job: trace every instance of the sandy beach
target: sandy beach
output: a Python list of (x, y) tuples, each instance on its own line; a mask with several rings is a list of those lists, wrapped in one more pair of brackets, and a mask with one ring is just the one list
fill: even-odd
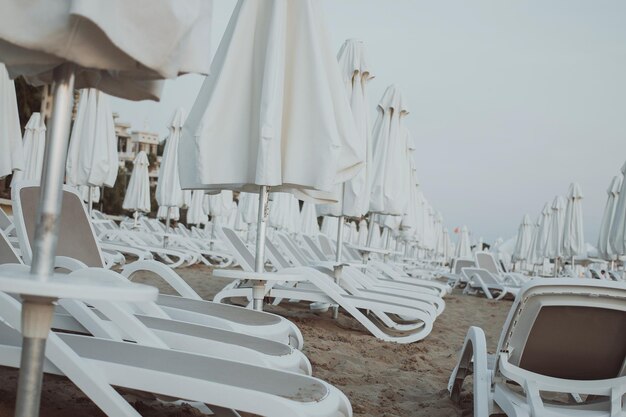
[[(495, 349), (502, 326), (511, 304), (510, 300), (496, 302), (456, 292), (446, 298), (446, 310), (435, 323), (433, 332), (423, 341), (408, 345), (393, 344), (379, 341), (364, 331), (356, 321), (343, 314), (335, 322), (330, 313), (318, 314), (312, 313), (303, 305), (285, 303), (278, 307), (268, 307), (267, 310), (284, 316), (296, 323), (305, 337), (304, 352), (312, 362), (314, 375), (340, 388), (350, 399), (356, 416), (384, 416), (423, 417), (472, 416), (470, 402), (460, 408), (451, 402), (447, 394), (447, 382), (468, 327), (474, 325), (482, 327), (486, 331), (490, 352)], [(45, 376), (42, 398), (42, 417), (79, 416), (105, 416), (98, 408), (65, 378)], [(142, 415), (161, 417), (185, 417), (203, 415), (198, 411), (188, 406), (174, 406), (134, 393), (124, 393)], [(176, 271), (206, 299), (210, 298), (229, 281), (210, 277), (211, 269), (204, 266), (193, 266)], [(0, 372), (0, 417), (8, 417), (13, 415), (17, 377), (17, 370), (2, 368)], [(136, 276), (136, 281), (158, 285), (163, 292), (169, 292), (168, 288), (147, 275)]]

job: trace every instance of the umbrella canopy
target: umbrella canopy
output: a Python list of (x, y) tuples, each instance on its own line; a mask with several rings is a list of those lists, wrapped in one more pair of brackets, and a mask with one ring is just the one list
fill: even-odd
[(248, 224), (252, 224), (256, 223), (258, 214), (258, 210), (259, 198), (258, 194), (252, 193), (241, 192), (239, 195), (239, 209), (241, 213), (243, 221)]
[(563, 197), (556, 196), (551, 206), (552, 211), (550, 225), (548, 232), (544, 257), (551, 258), (557, 258), (562, 256), (563, 254), (562, 248), (564, 223), (564, 217), (565, 203)]
[(468, 228), (466, 226), (462, 226), (459, 238), (456, 248), (455, 258), (472, 258), (472, 253), (470, 245), (470, 241)]
[[(375, 248), (382, 248), (383, 244), (382, 238), (380, 230), (380, 226), (375, 222), (371, 222), (369, 226), (368, 236), (369, 242), (368, 246)], [(370, 240), (370, 236), (371, 234), (371, 238)]]
[(183, 207), (185, 203), (184, 193), (180, 185), (178, 166), (178, 146), (182, 128), (185, 118), (184, 111), (181, 107), (175, 110), (169, 126), (169, 134), (165, 141), (165, 145), (159, 171), (159, 175), (156, 190), (156, 199), (159, 206), (172, 207)]
[(208, 215), (215, 217), (227, 217), (231, 214), (233, 206), (232, 207), (233, 199), (233, 192), (229, 190), (223, 190), (216, 194), (209, 194), (205, 200), (204, 212)]
[(395, 86), (391, 84), (386, 90), (378, 104), (378, 116), (374, 126), (372, 135), (373, 149), (373, 157), (371, 171), (370, 211), (378, 213), (390, 214), (400, 216), (405, 214), (409, 196), (408, 187), (404, 187), (408, 180), (407, 176), (409, 172), (407, 153), (409, 136), (403, 121), (408, 112), (400, 92)]
[(340, 202), (334, 204), (324, 205), (318, 208), (318, 215), (328, 215), (339, 216), (343, 215), (357, 217), (366, 214), (369, 208), (369, 186), (367, 170), (371, 163), (372, 152), (371, 145), (371, 134), (369, 112), (369, 102), (367, 93), (369, 81), (374, 77), (371, 73), (367, 59), (365, 45), (361, 40), (349, 39), (343, 43), (337, 57), (343, 80), (349, 99), (353, 117), (355, 122), (360, 147), (359, 151), (364, 157), (366, 162), (364, 167), (350, 180), (344, 183), (342, 194), (340, 186), (336, 193), (340, 196)]
[(118, 168), (117, 140), (112, 113), (110, 109), (108, 96), (95, 89), (83, 89), (80, 93), (76, 117), (72, 129), (66, 164), (66, 182), (72, 185), (98, 187), (113, 187), (117, 178)]
[(444, 263), (448, 263), (451, 259), (453, 255), (453, 248), (454, 250), (452, 243), (450, 239), (449, 232), (447, 228), (443, 228), (443, 246), (444, 250), (442, 255)]
[(13, 173), (13, 171), (24, 169), (24, 153), (16, 95), (14, 82), (10, 80), (4, 64), (0, 63), (0, 148), (2, 151), (0, 154), (0, 179)]
[(336, 217), (324, 216), (322, 220), (321, 233), (322, 233), (332, 239), (336, 239), (337, 236), (338, 220)]
[(180, 218), (180, 212), (179, 207), (178, 207), (159, 206), (157, 213), (157, 218), (162, 220), (166, 220), (168, 217), (168, 213), (169, 215), (169, 219), (171, 220), (178, 221)]
[(317, 219), (316, 208), (314, 204), (309, 202), (304, 201), (300, 214), (300, 226), (299, 230), (302, 234), (306, 235), (315, 236), (319, 234), (320, 230), (319, 225)]
[(272, 197), (270, 204), (269, 223), (271, 227), (291, 233), (299, 231), (300, 225), (300, 214), (298, 201), (292, 194), (283, 192), (272, 193)]
[(150, 191), (149, 174), (148, 170), (149, 162), (145, 152), (141, 150), (137, 155), (134, 161), (130, 179), (126, 192), (122, 207), (126, 210), (137, 212), (141, 211), (147, 213), (151, 211)]
[(608, 196), (601, 223), (598, 241), (598, 253), (606, 260), (615, 260), (616, 258), (615, 254), (609, 242), (610, 233), (611, 231), (622, 181), (622, 175), (614, 176), (607, 191)]
[(42, 173), (45, 148), (45, 144), (46, 128), (41, 118), (39, 113), (35, 112), (31, 116), (26, 126), (23, 140), (23, 144), (25, 160), (23, 171), (17, 171), (14, 176), (14, 181), (40, 181)]
[(184, 126), (179, 152), (187, 161), (179, 167), (182, 188), (229, 189), (258, 191), (260, 186), (271, 186), (273, 192), (292, 189), (332, 191), (334, 186), (351, 178), (361, 169), (364, 162), (344, 84), (321, 17), (318, 3), (312, 0), (268, 2), (241, 0), (236, 7), (212, 64), (213, 76), (206, 78)]
[(192, 197), (187, 213), (187, 220), (186, 218), (188, 224), (194, 224), (199, 225), (208, 223), (208, 216), (204, 210), (204, 204), (203, 204), (205, 195), (204, 191), (198, 190), (194, 190), (192, 193)]
[(513, 254), (513, 261), (528, 261), (530, 256), (531, 247), (534, 229), (534, 226), (531, 220), (529, 215), (525, 214), (519, 228), (515, 248)]
[(549, 203), (546, 203), (541, 211), (538, 223), (535, 241), (533, 247), (532, 247), (534, 263), (540, 265), (544, 263), (549, 231), (551, 227), (552, 211)]
[(580, 187), (576, 182), (570, 185), (568, 193), (564, 220), (563, 243), (563, 255), (567, 257), (581, 256), (586, 254), (586, 249), (584, 237), (583, 222), (583, 216), (582, 203), (583, 195)]
[(148, 80), (171, 78), (186, 72), (209, 73), (210, 54), (198, 54), (197, 50), (210, 50), (212, 2), (196, 0), (151, 0), (94, 2), (87, 0), (64, 0), (56, 1), (36, 0), (27, 2), (4, 0), (1, 6), (3, 12), (0, 16), (0, 54), (12, 77), (23, 74), (32, 85), (51, 84), (55, 67), (70, 61), (76, 66), (75, 88), (96, 87), (102, 91), (128, 99), (159, 99), (162, 83)]
[(626, 254), (626, 161), (621, 169), (623, 179), (618, 196), (611, 229), (610, 238), (610, 246), (614, 254), (619, 257)]

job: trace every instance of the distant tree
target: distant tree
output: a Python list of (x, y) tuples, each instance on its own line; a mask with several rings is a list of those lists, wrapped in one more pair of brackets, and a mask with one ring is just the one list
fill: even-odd
[(124, 168), (119, 168), (117, 178), (114, 187), (110, 188), (104, 188), (101, 199), (103, 212), (108, 214), (117, 215), (125, 214), (122, 207), (128, 179), (127, 172)]
[(42, 98), (42, 87), (34, 87), (26, 83), (22, 76), (18, 78), (15, 81), (15, 85), (18, 108), (20, 123), (23, 130), (33, 112), (39, 112), (41, 108)]

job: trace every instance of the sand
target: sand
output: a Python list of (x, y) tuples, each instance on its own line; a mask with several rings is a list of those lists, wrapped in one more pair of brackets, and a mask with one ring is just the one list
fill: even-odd
[[(312, 313), (303, 306), (289, 303), (266, 309), (291, 319), (301, 329), (305, 339), (304, 352), (312, 363), (315, 376), (327, 381), (339, 388), (350, 398), (356, 416), (385, 416), (428, 417), (471, 416), (471, 401), (465, 401), (460, 408), (450, 401), (447, 392), (447, 382), (468, 328), (472, 325), (482, 327), (487, 334), (489, 351), (495, 350), (502, 326), (511, 305), (509, 301), (492, 301), (456, 292), (446, 298), (446, 309), (436, 322), (432, 333), (423, 341), (407, 345), (382, 342), (365, 332), (355, 320), (343, 314), (335, 322), (329, 313), (319, 314)], [(45, 376), (41, 417), (80, 416), (103, 416), (96, 406), (64, 377)], [(188, 406), (171, 406), (150, 398), (138, 397), (133, 393), (124, 393), (143, 416), (180, 417), (198, 416), (203, 414)], [(229, 281), (211, 277), (209, 268), (202, 265), (176, 270), (180, 275), (206, 299), (210, 298)], [(13, 416), (17, 371), (6, 368), (0, 368), (0, 417)], [(146, 275), (136, 277), (137, 281), (155, 284), (168, 293), (168, 288)]]

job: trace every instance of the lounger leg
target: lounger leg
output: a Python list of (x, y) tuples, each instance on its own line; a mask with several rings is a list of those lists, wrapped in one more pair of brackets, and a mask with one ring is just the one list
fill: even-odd
[(491, 408), (490, 403), (490, 394), (491, 384), (488, 367), (486, 341), (485, 335), (482, 329), (477, 327), (470, 327), (461, 352), (458, 363), (451, 375), (448, 385), (448, 389), (452, 400), (457, 403), (460, 401), (462, 386), (466, 377), (472, 374), (474, 375), (474, 417), (487, 417)]

